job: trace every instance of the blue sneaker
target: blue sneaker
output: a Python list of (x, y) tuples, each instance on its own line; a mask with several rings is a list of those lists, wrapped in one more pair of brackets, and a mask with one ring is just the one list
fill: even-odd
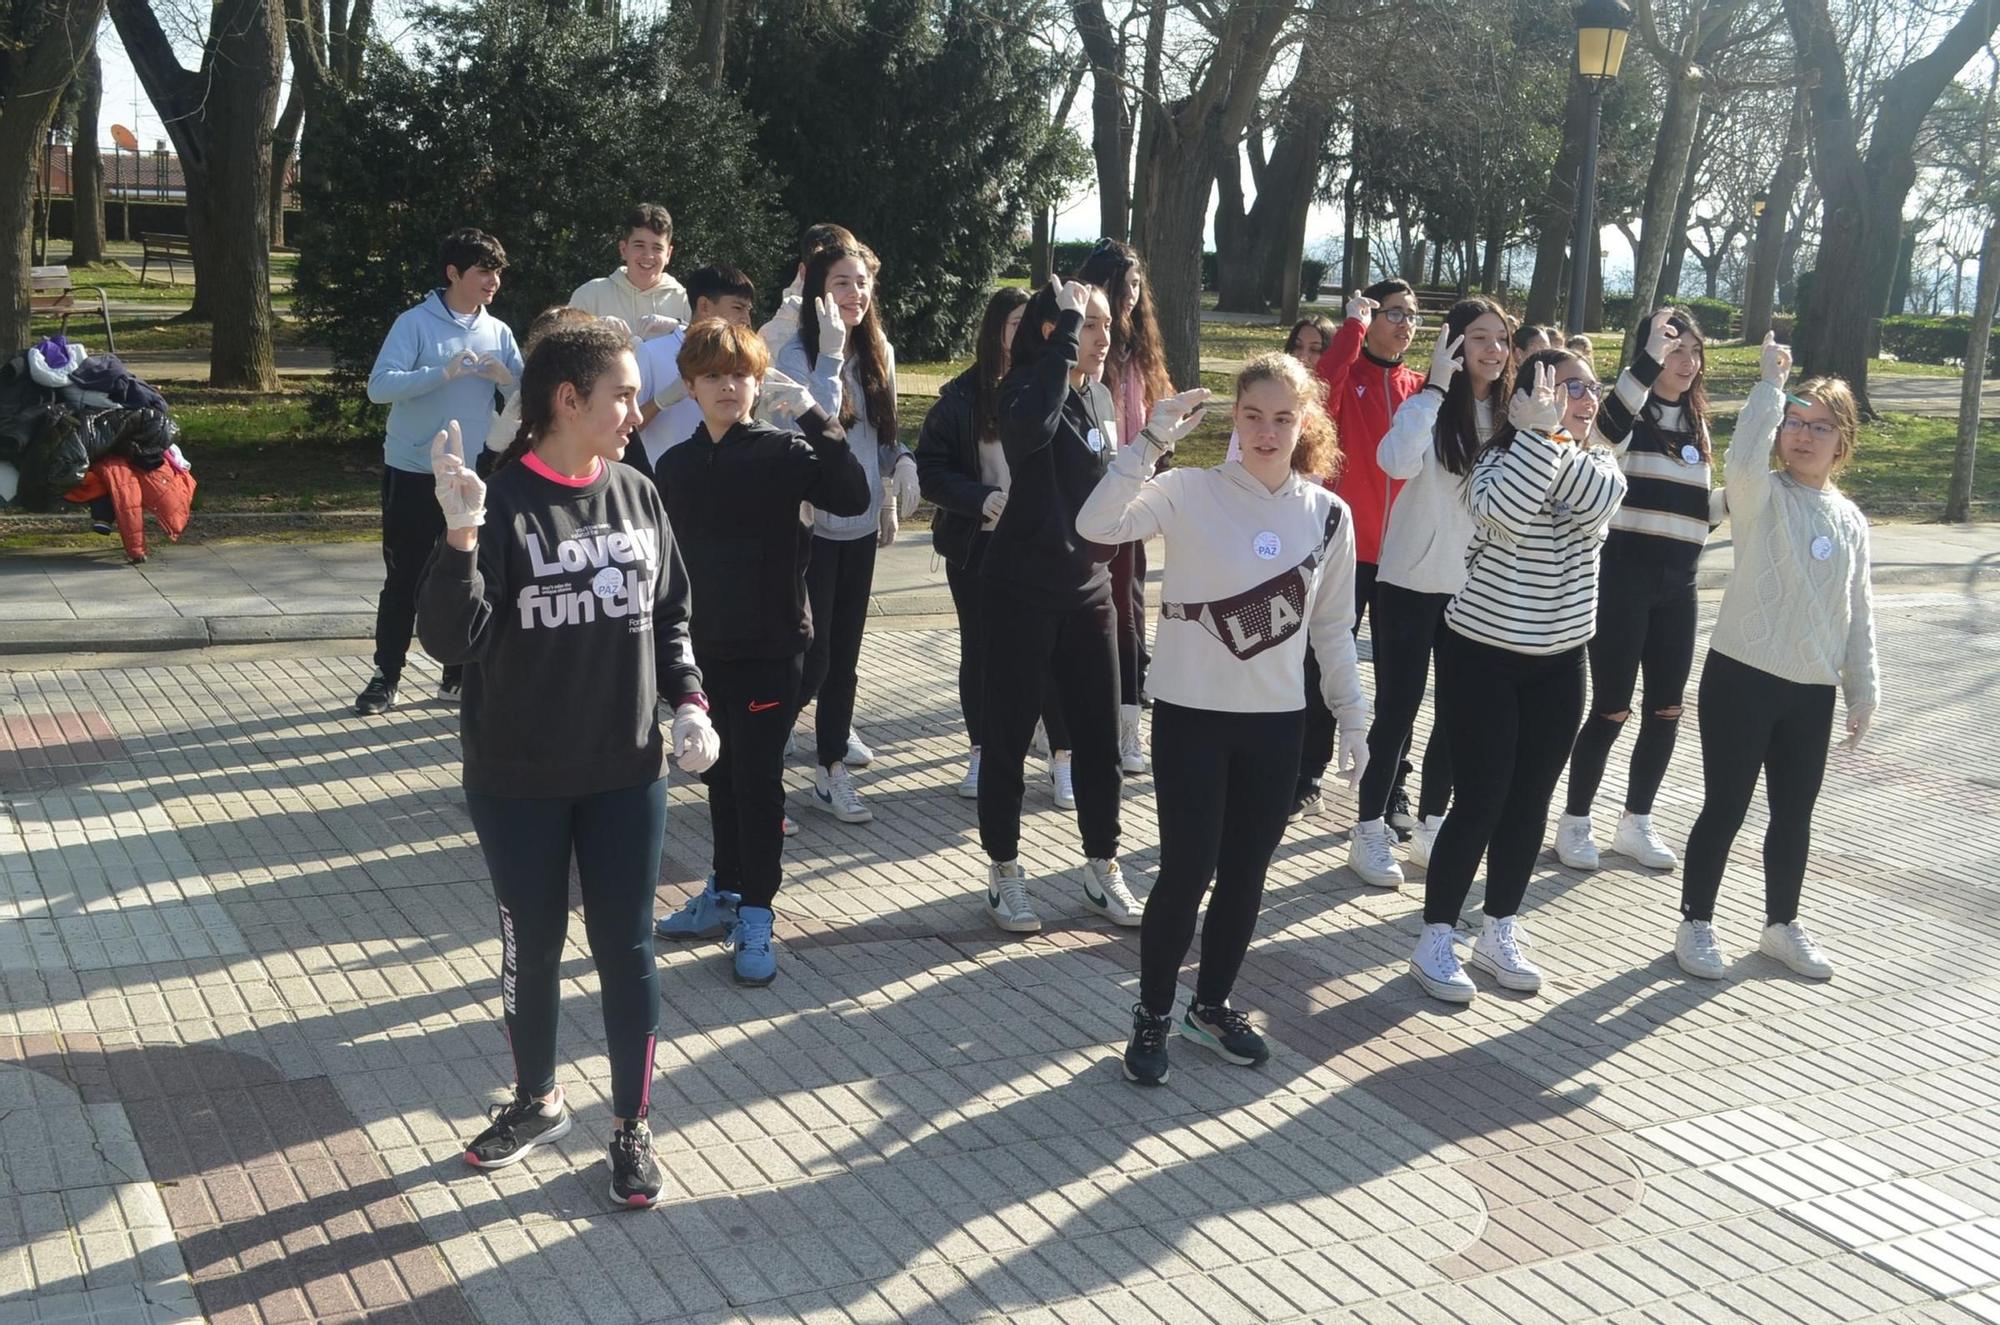
[(773, 911), (767, 907), (743, 906), (738, 909), (728, 942), (734, 950), (733, 967), (736, 984), (752, 986), (766, 986), (774, 981), (776, 970), (775, 954), (772, 945)]
[(710, 875), (704, 890), (689, 900), (681, 909), (658, 920), (653, 928), (657, 937), (672, 940), (691, 940), (723, 938), (735, 923), (740, 897), (738, 893), (715, 890), (715, 876)]

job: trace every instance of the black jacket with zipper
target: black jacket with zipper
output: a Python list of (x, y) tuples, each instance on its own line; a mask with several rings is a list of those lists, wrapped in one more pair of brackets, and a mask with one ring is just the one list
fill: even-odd
[(964, 566), (984, 521), (983, 504), (998, 488), (981, 479), (979, 427), (977, 417), (977, 366), (946, 382), (923, 422), (915, 454), (922, 494), (938, 508), (931, 531), (936, 551), (954, 565)]
[(791, 657), (809, 648), (813, 630), (804, 580), (813, 531), (798, 520), (801, 501), (838, 516), (866, 513), (875, 481), (855, 458), (843, 431), (816, 408), (800, 418), (805, 436), (752, 420), (736, 424), (716, 443), (704, 423), (687, 442), (664, 452), (653, 472), (676, 535), (692, 587), (691, 634), (696, 658), (708, 662)]

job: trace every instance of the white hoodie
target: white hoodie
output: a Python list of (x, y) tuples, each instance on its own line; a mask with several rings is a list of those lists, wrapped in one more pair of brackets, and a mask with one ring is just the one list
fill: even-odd
[(621, 318), (635, 337), (642, 334), (642, 320), (648, 315), (672, 317), (685, 326), (692, 318), (691, 308), (685, 289), (677, 279), (663, 272), (655, 285), (645, 290), (638, 289), (627, 276), (627, 269), (622, 266), (610, 275), (587, 281), (572, 294), (569, 304), (600, 317), (613, 316)]
[[(1287, 712), (1302, 709), (1306, 647), (1310, 644), (1321, 665), (1323, 698), (1344, 732), (1365, 727), (1369, 708), (1359, 681), (1353, 635), (1355, 558), (1352, 520), (1339, 498), (1316, 482), (1293, 476), (1275, 494), (1234, 461), (1212, 469), (1174, 469), (1152, 478), (1158, 448), (1136, 443), (1120, 449), (1075, 520), (1079, 535), (1107, 547), (1164, 534), (1168, 551), (1158, 626), (1146, 687), (1154, 699), (1190, 708), (1226, 712)], [(1203, 611), (1177, 612), (1275, 584), (1317, 552), (1319, 560), (1306, 578), (1303, 612), (1277, 594), (1227, 615)], [(1338, 508), (1338, 526), (1323, 550), (1327, 523)], [(1218, 632), (1228, 632), (1238, 646), (1233, 650)]]

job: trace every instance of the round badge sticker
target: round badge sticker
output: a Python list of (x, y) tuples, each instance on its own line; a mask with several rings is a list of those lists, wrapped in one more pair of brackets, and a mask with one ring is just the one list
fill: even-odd
[(1566, 501), (1557, 501), (1553, 507), (1553, 515), (1558, 518), (1568, 518), (1572, 512), (1572, 505)]
[(1277, 558), (1281, 550), (1281, 540), (1275, 532), (1264, 531), (1257, 534), (1253, 542), (1253, 550), (1260, 559), (1272, 560)]
[(603, 600), (610, 600), (618, 596), (624, 589), (624, 572), (614, 567), (605, 567), (593, 577), (591, 587), (594, 594)]
[(1088, 448), (1094, 453), (1102, 453), (1105, 444), (1102, 432), (1098, 428), (1094, 427), (1088, 430), (1085, 440)]
[(1692, 444), (1685, 444), (1681, 451), (1681, 457), (1684, 463), (1691, 465), (1698, 463), (1702, 457), (1698, 447)]
[(1810, 546), (1811, 556), (1818, 561), (1828, 561), (1833, 553), (1833, 542), (1828, 536), (1820, 535), (1813, 540)]

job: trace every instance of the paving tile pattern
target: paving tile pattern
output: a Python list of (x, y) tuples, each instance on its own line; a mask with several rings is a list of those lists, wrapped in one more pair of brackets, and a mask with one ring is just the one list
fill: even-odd
[[(1236, 1002), (1255, 1011), (1277, 1050), (1263, 1071), (1234, 1070), (1178, 1041), (1167, 1089), (1132, 1089), (1116, 1065), (1135, 995), (1136, 940), (1083, 910), (1075, 829), (1032, 778), (1023, 853), (1048, 929), (1031, 940), (1004, 938), (983, 923), (973, 807), (953, 794), (963, 761), (949, 631), (871, 631), (864, 656), (860, 727), (879, 759), (860, 779), (876, 822), (844, 826), (799, 805), (780, 908), (781, 979), (768, 990), (738, 990), (716, 945), (662, 946), (663, 1019), (653, 1114), (669, 1188), (659, 1211), (615, 1214), (603, 1195), (609, 1104), (594, 974), (577, 925), (566, 948), (561, 1076), (580, 1121), (572, 1136), (499, 1173), (468, 1171), (460, 1150), (507, 1087), (492, 902), (459, 793), (451, 715), (421, 702), (366, 724), (345, 712), (368, 667), (361, 655), (233, 656), (141, 667), (0, 672), (4, 730), (88, 734), (71, 774), (0, 787), (0, 1322), (56, 1320), (813, 1321), (1972, 1320), (2000, 1311), (2000, 956), (2000, 762), (1996, 612), (1978, 595), (1886, 595), (1879, 607), (1888, 699), (1869, 751), (1832, 760), (1805, 913), (1841, 968), (1832, 984), (1800, 982), (1754, 954), (1761, 805), (1735, 848), (1719, 914), (1731, 978), (1692, 986), (1670, 962), (1677, 881), (1617, 867), (1587, 878), (1545, 863), (1525, 914), (1549, 987), (1535, 999), (1489, 989), (1462, 1011), (1428, 1002), (1401, 972), (1420, 924), (1416, 896), (1365, 891), (1344, 871), (1344, 801), (1288, 831)], [(677, 779), (660, 905), (677, 905), (706, 873), (706, 812)], [(1158, 861), (1150, 781), (1126, 786), (1124, 859), (1140, 892)], [(1692, 729), (1655, 816), (1680, 839), (1700, 799)]]

